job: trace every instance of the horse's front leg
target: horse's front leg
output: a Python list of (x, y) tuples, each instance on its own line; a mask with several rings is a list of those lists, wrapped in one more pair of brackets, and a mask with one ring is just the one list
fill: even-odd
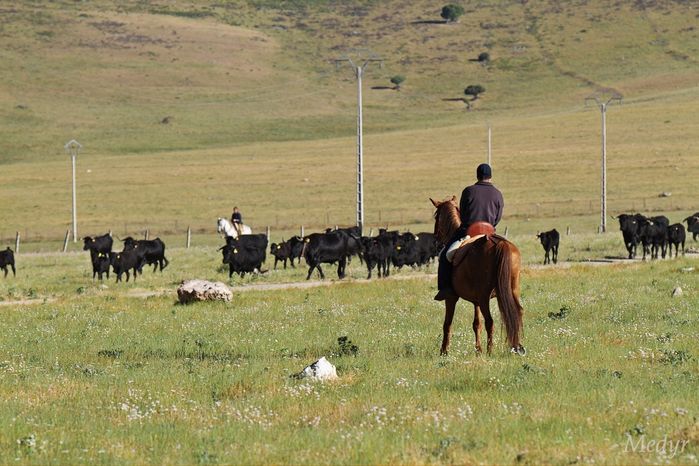
[(474, 303), (474, 318), (472, 326), (475, 336), (475, 347), (477, 354), (482, 354), (482, 349), (480, 335), (482, 327), (480, 316), (481, 311), (478, 305)]
[(455, 309), (456, 304), (458, 300), (458, 297), (450, 297), (445, 300), (445, 317), (443, 325), (443, 339), (440, 354), (445, 357), (448, 353), (448, 348), (450, 341), (451, 327), (454, 315)]
[(490, 309), (490, 296), (488, 295), (481, 299), (481, 311), (484, 318), (487, 335), (487, 353), (488, 355), (492, 354), (493, 342), (493, 337), (494, 321), (491, 314)]

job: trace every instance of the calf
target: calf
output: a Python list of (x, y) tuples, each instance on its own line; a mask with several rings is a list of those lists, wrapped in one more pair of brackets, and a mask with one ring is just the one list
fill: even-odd
[(129, 270), (133, 270), (134, 281), (136, 281), (137, 273), (141, 264), (141, 259), (138, 255), (135, 249), (129, 249), (118, 253), (114, 252), (109, 253), (109, 260), (116, 276), (116, 283), (121, 281), (122, 274), (126, 273), (126, 282), (129, 281), (130, 274)]
[[(290, 254), (291, 252), (289, 243), (282, 241), (280, 244), (272, 243), (270, 246), (270, 253), (275, 257), (274, 268), (276, 271), (277, 263), (282, 261), (285, 270), (287, 266), (287, 262), (290, 258)], [(293, 262), (292, 260), (292, 268), (293, 266)]]
[(124, 244), (124, 250), (134, 250), (139, 258), (139, 263), (138, 270), (141, 274), (143, 265), (154, 265), (153, 272), (157, 271), (159, 266), (161, 272), (169, 263), (168, 259), (165, 256), (165, 244), (160, 238), (156, 238), (153, 240), (135, 240), (131, 237), (127, 237), (122, 240)]
[(8, 273), (7, 267), (10, 266), (14, 276), (16, 276), (15, 261), (13, 252), (9, 246), (5, 251), (0, 251), (0, 267), (4, 272), (4, 277), (7, 277)]
[(109, 279), (110, 261), (109, 253), (91, 253), (92, 264), (93, 272), (93, 281), (97, 275), (100, 282), (103, 278), (103, 274), (107, 273), (106, 274), (106, 278)]
[(537, 234), (537, 237), (540, 241), (545, 251), (544, 264), (551, 263), (551, 259), (556, 265), (558, 252), (560, 235), (555, 228), (551, 230)]
[(672, 247), (675, 246), (675, 257), (679, 256), (678, 255), (678, 251), (680, 244), (682, 247), (683, 256), (685, 253), (685, 246), (686, 234), (684, 226), (680, 222), (672, 225), (671, 224), (668, 228), (669, 257), (672, 258)]

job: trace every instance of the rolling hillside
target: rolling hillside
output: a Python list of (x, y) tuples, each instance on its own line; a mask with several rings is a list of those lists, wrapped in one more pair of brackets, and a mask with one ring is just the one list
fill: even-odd
[[(472, 166), (485, 158), (485, 126), (493, 125), (496, 181), (506, 194), (511, 222), (573, 216), (585, 229), (595, 226), (599, 187), (599, 111), (583, 105), (586, 95), (619, 91), (625, 97), (621, 107), (611, 108), (608, 117), (610, 210), (699, 211), (699, 190), (694, 182), (698, 161), (699, 35), (696, 6), (683, 1), (463, 2), (465, 13), (457, 23), (442, 24), (436, 5), (429, 2), (334, 2), (310, 1), (190, 2), (148, 2), (29, 2), (0, 4), (0, 198), (1, 238), (42, 220), (44, 235), (60, 235), (69, 221), (70, 175), (62, 144), (74, 137), (85, 145), (79, 161), (81, 227), (88, 232), (147, 224), (161, 230), (189, 224), (207, 228), (217, 215), (229, 215), (233, 204), (241, 205), (254, 225), (290, 226), (353, 222), (356, 85), (351, 67), (335, 58), (378, 56), (385, 61), (368, 65), (364, 80), (367, 222), (405, 225), (430, 221), (428, 197), (457, 193), (471, 178)], [(469, 112), (460, 100), (468, 84), (480, 84), (487, 89)], [(407, 78), (400, 91), (390, 89), (390, 77), (399, 73)], [(489, 52), (489, 63), (474, 61), (480, 52)], [(660, 192), (673, 192), (669, 199), (657, 199)]]

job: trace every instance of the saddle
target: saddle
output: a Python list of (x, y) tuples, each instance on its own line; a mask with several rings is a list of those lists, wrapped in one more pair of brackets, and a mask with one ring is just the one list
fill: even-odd
[(454, 243), (447, 253), (447, 257), (452, 263), (453, 268), (458, 266), (468, 255), (476, 243), (482, 243), (485, 241), (491, 240), (497, 243), (506, 239), (495, 233), (495, 229), (489, 222), (474, 222), (467, 230), (467, 236), (463, 239)]

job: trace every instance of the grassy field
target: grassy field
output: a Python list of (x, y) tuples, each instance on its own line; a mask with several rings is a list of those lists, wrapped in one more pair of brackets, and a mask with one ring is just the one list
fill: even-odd
[[(460, 303), (449, 357), (438, 357), (443, 307), (431, 299), (435, 285), (419, 272), (399, 272), (407, 280), (338, 283), (330, 287), (295, 290), (236, 292), (233, 303), (177, 306), (173, 288), (178, 280), (194, 272), (205, 278), (222, 279), (213, 249), (172, 250), (170, 266), (162, 275), (146, 272), (136, 284), (91, 284), (86, 255), (25, 255), (17, 279), (0, 280), (2, 299), (48, 298), (43, 304), (0, 306), (4, 323), (0, 333), (1, 398), (0, 463), (297, 463), (555, 463), (586, 462), (623, 464), (652, 462), (696, 463), (699, 443), (696, 382), (698, 377), (696, 258), (619, 265), (530, 268), (522, 275), (527, 357), (507, 355), (499, 330), (493, 356), (474, 355), (470, 307)], [(289, 377), (322, 355), (338, 367), (338, 382), (314, 383)], [(256, 281), (296, 281), (300, 272), (278, 271)], [(665, 439), (683, 448), (641, 451), (639, 445)], [(356, 353), (337, 342), (344, 335), (359, 349)], [(168, 294), (143, 298), (138, 293), (163, 289)], [(574, 243), (582, 250), (591, 246), (579, 237)], [(677, 285), (685, 291), (680, 297), (670, 297)], [(362, 276), (353, 262), (352, 276)]]

